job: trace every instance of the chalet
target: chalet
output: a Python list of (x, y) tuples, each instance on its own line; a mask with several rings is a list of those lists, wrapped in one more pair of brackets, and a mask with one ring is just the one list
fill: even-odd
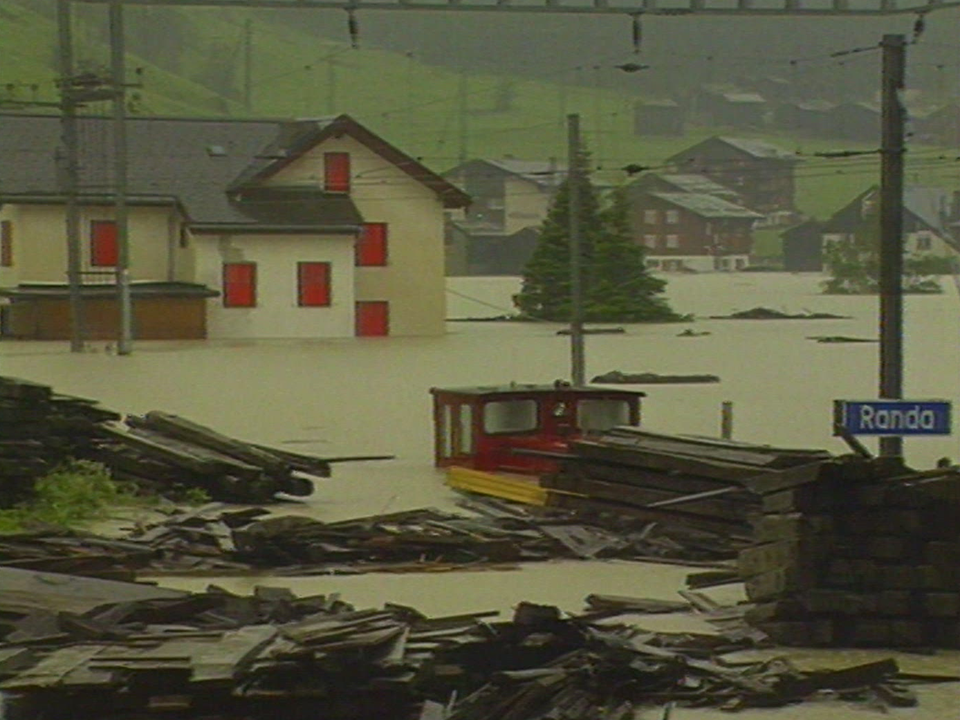
[(648, 266), (655, 269), (704, 271), (721, 270), (740, 270), (748, 267), (752, 241), (751, 230), (756, 222), (762, 218), (760, 214), (712, 195), (682, 192), (648, 192), (630, 197), (630, 222), (635, 242), (646, 248)]
[[(960, 219), (960, 199), (957, 192), (935, 187), (907, 187), (904, 192), (903, 230), (905, 255), (916, 257), (924, 256), (951, 257), (960, 251), (960, 238), (957, 234), (957, 224)], [(870, 223), (876, 221), (876, 216), (879, 212), (879, 188), (873, 187), (859, 195), (823, 223), (821, 237), (821, 250), (827, 243), (850, 241)]]
[(823, 270), (822, 244), (822, 223), (815, 220), (806, 220), (781, 232), (780, 237), (782, 241), (783, 259), (783, 270), (790, 272), (819, 272)]
[(667, 99), (663, 100), (651, 100), (638, 100), (634, 105), (634, 136), (670, 136), (683, 135), (685, 127), (685, 110), (677, 101)]
[(503, 159), (474, 159), (457, 166), (442, 175), (445, 179), (463, 190), (471, 199), (470, 206), (461, 213), (452, 213), (447, 226), (447, 273), (451, 275), (496, 274), (520, 275), (532, 249), (529, 245), (530, 230), (539, 227), (546, 215), (556, 189), (565, 176), (566, 168), (554, 162), (525, 161), (507, 158)]
[(913, 126), (915, 130), (915, 135), (919, 140), (933, 144), (954, 147), (960, 145), (960, 105), (950, 104), (931, 111), (920, 116), (914, 115)]
[(713, 136), (668, 158), (666, 162), (671, 165), (676, 173), (701, 174), (734, 191), (742, 198), (744, 206), (764, 215), (769, 225), (788, 221), (795, 211), (795, 185), (794, 172), (797, 160), (795, 155), (762, 141)]
[(756, 92), (706, 88), (701, 93), (697, 101), (699, 117), (702, 122), (718, 126), (750, 130), (764, 127), (770, 107), (765, 98)]
[(827, 137), (853, 142), (879, 145), (881, 140), (881, 112), (879, 107), (863, 102), (844, 102), (827, 111), (826, 118), (828, 133)]
[[(127, 121), (130, 273), (136, 338), (306, 338), (363, 335), (436, 335), (444, 332), (443, 209), (466, 206), (467, 195), (345, 114), (334, 118), (285, 122), (132, 118)], [(70, 317), (67, 311), (65, 207), (59, 149), (60, 124), (56, 117), (5, 115), (0, 116), (0, 220), (6, 253), (0, 265), (0, 293), (10, 300), (4, 316), (4, 332), (19, 338), (54, 339), (70, 335)], [(115, 272), (118, 259), (118, 241), (111, 186), (111, 120), (99, 116), (79, 119), (82, 323), (86, 338), (116, 338)]]

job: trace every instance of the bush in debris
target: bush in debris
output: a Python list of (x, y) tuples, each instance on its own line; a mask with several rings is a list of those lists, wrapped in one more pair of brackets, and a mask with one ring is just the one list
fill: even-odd
[(114, 480), (102, 464), (84, 460), (70, 460), (36, 481), (33, 490), (33, 497), (11, 509), (0, 510), (0, 531), (15, 532), (31, 525), (42, 524), (68, 527), (101, 517), (110, 507), (141, 502), (130, 487)]

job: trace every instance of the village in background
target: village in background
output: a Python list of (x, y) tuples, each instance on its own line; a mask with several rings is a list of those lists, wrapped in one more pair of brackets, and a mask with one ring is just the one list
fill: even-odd
[[(582, 115), (592, 180), (602, 198), (617, 188), (626, 192), (632, 241), (645, 249), (647, 271), (663, 273), (774, 271), (828, 273), (830, 245), (858, 242), (875, 225), (878, 210), (880, 121), (879, 74), (876, 46), (769, 64), (769, 72), (722, 74), (722, 57), (709, 77), (671, 93), (642, 75), (658, 69), (634, 62), (573, 68), (552, 82), (469, 73), (421, 63), (415, 56), (330, 41), (310, 50), (310, 63), (289, 69), (302, 38), (291, 31), (282, 46), (276, 29), (234, 9), (217, 15), (156, 8), (131, 14), (126, 111), (128, 238), (136, 339), (270, 338), (439, 335), (445, 331), (445, 279), (456, 276), (521, 276), (556, 190), (566, 177), (565, 120), (573, 111)], [(55, 19), (47, 2), (5, 3), (1, 33), (13, 59), (0, 96), (0, 287), (3, 337), (22, 339), (66, 339), (70, 333), (64, 181), (68, 171), (57, 108), (56, 57), (34, 49), (54, 42)], [(85, 337), (98, 339), (117, 337), (116, 273), (121, 251), (114, 211), (115, 173), (110, 80), (102, 62), (108, 41), (102, 18), (77, 8), (77, 81), (91, 100), (78, 104), (78, 192)], [(906, 256), (946, 274), (960, 248), (960, 198), (953, 154), (960, 139), (960, 105), (939, 64), (936, 79), (903, 93), (909, 115), (904, 234)], [(214, 30), (221, 50), (231, 48), (229, 73), (212, 72), (228, 55), (199, 59), (189, 74), (187, 60)], [(606, 71), (637, 75), (640, 93), (601, 81)], [(180, 40), (187, 55), (158, 62)], [(847, 93), (841, 80), (854, 73), (859, 91)], [(150, 23), (165, 33), (163, 41), (149, 36)], [(810, 82), (835, 72), (837, 84)]]

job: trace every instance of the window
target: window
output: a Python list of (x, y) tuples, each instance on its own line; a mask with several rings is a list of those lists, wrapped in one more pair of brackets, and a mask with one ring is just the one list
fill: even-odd
[(298, 305), (302, 307), (328, 307), (331, 303), (331, 265), (327, 262), (299, 262), (297, 266), (298, 278)]
[(91, 222), (91, 265), (96, 267), (111, 266), (116, 266), (119, 258), (118, 235), (116, 223), (112, 221), (97, 220)]
[(483, 429), (486, 434), (499, 434), (525, 432), (536, 430), (539, 424), (538, 417), (538, 405), (535, 400), (529, 399), (527, 400), (516, 400), (494, 401), (486, 403), (483, 408)]
[(675, 234), (666, 235), (666, 248), (677, 249), (680, 245), (679, 240), (679, 236)]
[(0, 266), (9, 267), (13, 266), (13, 228), (12, 221), (6, 220), (0, 222)]
[(648, 248), (652, 249), (656, 249), (658, 244), (658, 236), (654, 234), (645, 234), (644, 237), (644, 245)]
[(224, 263), (223, 268), (223, 307), (256, 307), (256, 263), (242, 262), (239, 263)]
[(918, 234), (916, 238), (916, 251), (927, 251), (931, 249), (932, 243), (931, 238), (928, 234), (924, 233), (925, 234)]
[(387, 223), (365, 223), (357, 240), (355, 252), (355, 266), (387, 266)]
[(680, 216), (679, 211), (675, 210), (666, 210), (665, 213), (665, 222), (668, 224), (678, 224), (680, 220)]
[(615, 426), (630, 424), (630, 408), (628, 403), (623, 400), (597, 399), (585, 399), (578, 402), (578, 427), (585, 432), (593, 432), (607, 430)]
[(657, 210), (643, 210), (643, 222), (646, 224), (658, 224), (658, 214)]
[(355, 304), (355, 334), (360, 337), (385, 336), (389, 335), (389, 303), (385, 301), (362, 301)]
[(338, 193), (348, 193), (350, 189), (350, 154), (343, 152), (324, 153), (324, 188), (327, 192)]

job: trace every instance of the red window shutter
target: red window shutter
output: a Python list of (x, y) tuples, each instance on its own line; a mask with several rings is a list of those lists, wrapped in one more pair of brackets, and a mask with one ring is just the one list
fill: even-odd
[(13, 265), (13, 228), (12, 221), (6, 220), (0, 222), (0, 266), (9, 267)]
[(387, 262), (387, 223), (365, 223), (356, 244), (356, 266), (385, 266)]
[(119, 258), (118, 235), (117, 227), (115, 221), (91, 221), (91, 265), (96, 266), (116, 266)]
[(329, 262), (300, 262), (298, 266), (298, 305), (303, 306), (318, 306), (325, 307), (331, 305), (331, 267)]
[(225, 307), (256, 307), (256, 263), (224, 263), (223, 268), (223, 303)]
[(389, 336), (389, 304), (384, 301), (365, 301), (356, 303), (355, 312), (356, 335), (361, 337), (380, 336)]
[(327, 192), (346, 193), (350, 192), (350, 154), (345, 152), (324, 153), (324, 187)]

